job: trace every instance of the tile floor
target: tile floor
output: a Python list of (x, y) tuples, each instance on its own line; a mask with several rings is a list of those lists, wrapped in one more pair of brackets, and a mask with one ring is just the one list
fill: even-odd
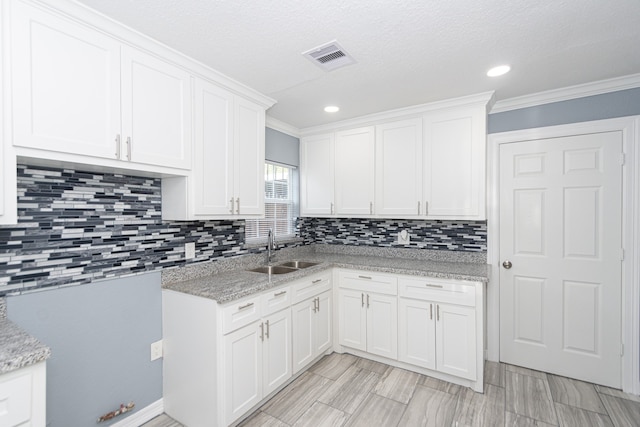
[[(469, 389), (411, 372), (346, 354), (334, 353), (325, 357), (262, 406), (239, 426), (244, 427), (333, 426), (397, 427), (430, 426), (438, 427), (487, 426), (531, 427), (564, 426), (588, 427), (593, 426), (640, 427), (640, 397), (629, 395), (613, 389), (510, 365), (485, 362), (485, 393), (480, 395)], [(183, 427), (164, 414), (148, 423), (143, 427)]]

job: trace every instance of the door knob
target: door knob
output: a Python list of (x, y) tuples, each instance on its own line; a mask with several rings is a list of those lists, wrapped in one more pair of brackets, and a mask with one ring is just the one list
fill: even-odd
[(508, 261), (504, 261), (503, 264), (502, 264), (505, 269), (510, 269), (512, 267), (512, 263), (511, 262), (507, 260)]

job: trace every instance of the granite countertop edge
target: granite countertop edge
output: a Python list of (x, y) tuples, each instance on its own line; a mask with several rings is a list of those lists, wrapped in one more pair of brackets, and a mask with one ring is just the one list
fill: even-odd
[(318, 265), (283, 275), (272, 275), (270, 280), (267, 274), (248, 271), (244, 268), (221, 272), (197, 278), (164, 284), (162, 288), (214, 300), (220, 304), (226, 304), (272, 288), (276, 288), (305, 277), (333, 268), (347, 268), (367, 271), (459, 280), (488, 283), (489, 277), (489, 268), (488, 264), (436, 261), (430, 261), (366, 256), (330, 255), (317, 253), (295, 258), (301, 260), (318, 263)]
[(51, 351), (49, 347), (43, 344), (6, 318), (0, 318), (0, 374), (4, 374), (19, 369), (47, 360), (51, 355)]

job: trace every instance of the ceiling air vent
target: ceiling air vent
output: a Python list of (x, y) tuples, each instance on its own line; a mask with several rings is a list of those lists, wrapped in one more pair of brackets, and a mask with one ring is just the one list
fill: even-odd
[(338, 68), (352, 64), (356, 62), (335, 40), (321, 45), (302, 53), (302, 55), (311, 61), (319, 67), (326, 71), (332, 71)]

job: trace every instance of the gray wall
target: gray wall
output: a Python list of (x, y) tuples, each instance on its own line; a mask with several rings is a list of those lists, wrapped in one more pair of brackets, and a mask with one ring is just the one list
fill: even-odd
[(271, 161), (288, 165), (299, 166), (299, 139), (276, 130), (270, 128), (266, 128), (265, 149), (265, 159)]
[[(162, 359), (150, 362), (150, 343), (162, 339), (160, 272), (103, 281), (85, 285), (49, 290), (7, 297), (8, 318), (50, 347), (53, 353), (47, 364), (47, 427), (83, 427), (95, 425), (98, 417), (119, 407), (121, 403), (135, 402), (135, 410), (139, 410), (162, 398)], [(125, 418), (121, 416), (111, 421), (99, 424), (107, 426)]]
[(547, 104), (492, 114), (488, 116), (488, 133), (494, 133), (524, 129), (598, 120), (636, 115), (640, 115), (640, 88), (630, 89)]

